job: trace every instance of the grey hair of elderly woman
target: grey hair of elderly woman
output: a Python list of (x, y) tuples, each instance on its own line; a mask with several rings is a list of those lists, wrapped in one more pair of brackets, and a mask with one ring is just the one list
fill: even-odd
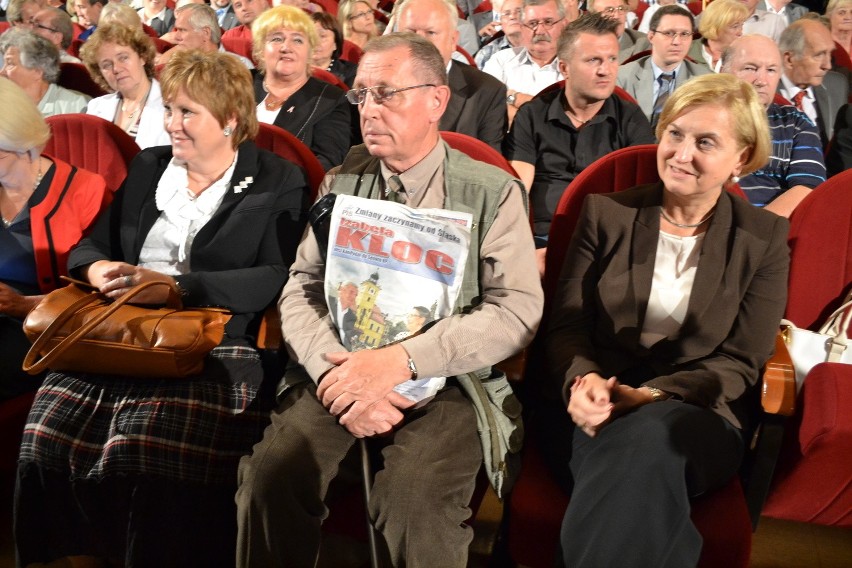
[(22, 66), (28, 69), (38, 69), (42, 71), (44, 81), (53, 84), (57, 82), (60, 72), (60, 62), (58, 49), (51, 42), (29, 30), (18, 28), (13, 28), (0, 36), (0, 56), (5, 55), (6, 51), (11, 47), (17, 48)]
[(8, 79), (0, 77), (0, 108), (7, 109), (14, 109), (14, 112), (5, 112), (4, 117), (0, 124), (0, 149), (10, 152), (21, 153), (28, 153), (32, 159), (37, 158), (50, 138), (50, 131), (39, 110), (29, 96), (17, 85)]

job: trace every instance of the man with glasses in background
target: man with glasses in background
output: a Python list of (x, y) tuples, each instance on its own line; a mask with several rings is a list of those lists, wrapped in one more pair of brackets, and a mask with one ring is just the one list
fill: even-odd
[(631, 29), (626, 25), (629, 8), (626, 1), (622, 0), (588, 0), (588, 11), (612, 19), (618, 23), (616, 30), (619, 46), (619, 62), (622, 62), (634, 54), (652, 48), (644, 33)]
[(523, 6), (522, 23), (530, 37), (525, 46), (499, 52), (489, 59), (482, 69), (504, 83), (507, 88), (507, 106), (510, 123), (520, 107), (531, 100), (538, 92), (562, 79), (557, 56), (557, 41), (561, 32), (569, 22), (576, 20), (579, 15), (576, 0), (536, 0), (525, 0)]
[(63, 10), (51, 7), (47, 7), (37, 12), (31, 21), (32, 26), (35, 33), (43, 37), (55, 45), (59, 51), (61, 63), (81, 63), (81, 60), (71, 55), (67, 50), (71, 45), (73, 38), (73, 24), (69, 15)]
[[(358, 105), (364, 145), (354, 146), (342, 165), (328, 172), (319, 192), (397, 201), (412, 207), (463, 210), (472, 213), (479, 235), (473, 237), (464, 280), (455, 315), (445, 317), (418, 335), (381, 348), (347, 352), (332, 321), (324, 292), (325, 259), (313, 227), (307, 230), (279, 302), (283, 334), (293, 366), (285, 373), (282, 399), (252, 456), (242, 459), (239, 470), (237, 567), (315, 566), (320, 545), (320, 527), (329, 512), (324, 502), (328, 487), (357, 438), (366, 437), (382, 449), (383, 467), (375, 476), (368, 505), (369, 517), (383, 540), (392, 566), (465, 567), (473, 530), (465, 523), (470, 515), (469, 503), (483, 458), (473, 404), (464, 395), (456, 376), (473, 372), (490, 377), (491, 366), (530, 343), (540, 319), (543, 297), (535, 266), (524, 191), (516, 180), (498, 168), (473, 160), (443, 144), (437, 127), (450, 98), (444, 58), (429, 41), (408, 32), (374, 38), (366, 45), (348, 101)], [(434, 379), (444, 377), (447, 381), (434, 397), (417, 405), (392, 388), (417, 378)], [(399, 298), (417, 306), (422, 297)]]
[(486, 37), (491, 37), (497, 34), (500, 29), (503, 35), (487, 43), (475, 54), (474, 58), (478, 68), (483, 69), (485, 64), (493, 55), (499, 51), (516, 47), (521, 47), (525, 45), (524, 28), (521, 22), (522, 14), (523, 0), (505, 0), (499, 6), (499, 19), (491, 22), (479, 31), (480, 35)]
[(652, 17), (648, 37), (651, 44), (651, 54), (621, 66), (618, 71), (617, 84), (635, 99), (653, 128), (656, 124), (664, 104), (670, 94), (678, 87), (694, 76), (711, 73), (707, 66), (694, 63), (685, 59), (691, 45), (694, 31), (694, 19), (691, 13), (676, 5), (667, 5), (659, 8)]
[(539, 273), (544, 276), (544, 259), (551, 220), (566, 186), (584, 169), (597, 159), (622, 147), (656, 142), (649, 123), (638, 106), (613, 94), (618, 67), (618, 45), (615, 33), (617, 22), (597, 14), (586, 14), (568, 25), (559, 37), (558, 50), (560, 70), (565, 77), (565, 89), (557, 89), (538, 97), (520, 109), (504, 142), (504, 155), (510, 162), (529, 191), (534, 217), (534, 230)]

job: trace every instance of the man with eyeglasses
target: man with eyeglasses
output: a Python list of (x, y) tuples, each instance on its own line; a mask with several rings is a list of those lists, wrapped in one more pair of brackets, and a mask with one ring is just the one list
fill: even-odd
[(10, 0), (7, 8), (6, 17), (10, 27), (23, 27), (28, 29), (32, 27), (32, 20), (36, 13), (40, 10), (42, 6), (40, 0)]
[(634, 54), (651, 48), (649, 41), (644, 33), (634, 30), (626, 26), (629, 8), (625, 0), (588, 0), (588, 12), (593, 13), (598, 13), (603, 16), (615, 20), (618, 24), (616, 30), (619, 46), (619, 62), (624, 61)]
[(614, 94), (618, 63), (618, 42), (615, 34), (616, 22), (599, 14), (587, 13), (567, 26), (560, 36), (558, 45), (559, 67), (565, 78), (564, 88), (552, 90), (537, 97), (520, 109), (504, 142), (504, 155), (510, 162), (529, 191), (534, 217), (534, 230), (539, 271), (543, 275), (548, 233), (553, 215), (566, 186), (584, 169), (597, 159), (622, 147), (656, 142), (648, 121), (637, 105), (623, 100)]
[(498, 11), (499, 19), (491, 22), (484, 28), (479, 31), (481, 36), (484, 32), (487, 37), (491, 37), (501, 30), (503, 35), (488, 42), (475, 54), (474, 58), (478, 68), (483, 69), (487, 61), (496, 53), (501, 50), (524, 46), (524, 28), (521, 22), (522, 14), (523, 0), (505, 0)]
[(496, 79), (474, 67), (452, 60), (458, 39), (456, 7), (449, 0), (406, 0), (399, 10), (397, 30), (414, 33), (429, 40), (440, 52), (446, 65), (451, 98), (439, 124), (440, 130), (458, 132), (481, 140), (499, 152), (503, 137), (508, 127), (505, 101), (506, 97), (506, 87)]
[(620, 66), (616, 83), (635, 99), (653, 128), (656, 124), (666, 100), (675, 89), (693, 77), (710, 73), (710, 69), (706, 65), (702, 65), (686, 60), (694, 32), (694, 20), (691, 13), (676, 5), (667, 5), (659, 8), (652, 18), (648, 38), (651, 44), (651, 54)]
[(782, 57), (777, 45), (768, 37), (756, 34), (739, 37), (723, 52), (721, 72), (732, 74), (753, 85), (761, 102), (766, 108), (772, 147), (769, 162), (760, 169), (740, 179), (739, 184), (752, 204), (762, 207), (784, 217), (789, 217), (798, 204), (815, 188), (826, 179), (826, 169), (823, 157), (823, 149), (818, 132), (813, 122), (802, 112), (792, 106), (775, 104), (774, 99), (782, 72)]
[[(279, 303), (283, 333), (293, 365), (282, 380), (288, 388), (251, 457), (242, 458), (239, 470), (237, 567), (303, 567), (316, 565), (327, 490), (357, 438), (366, 437), (380, 449), (384, 464), (375, 476), (368, 505), (369, 516), (389, 557), (378, 565), (465, 568), (473, 531), (465, 522), (470, 514), (469, 504), (483, 457), (473, 402), (463, 395), (457, 376), (474, 372), (481, 377), (492, 376), (491, 366), (530, 343), (540, 319), (543, 297), (534, 262), (523, 187), (507, 173), (449, 148), (440, 138), (438, 124), (450, 98), (443, 56), (431, 43), (412, 33), (396, 33), (373, 39), (366, 46), (349, 99), (357, 103), (365, 145), (354, 146), (342, 165), (328, 172), (319, 192), (398, 201), (410, 207), (462, 210), (472, 213), (479, 235), (474, 236), (456, 315), (445, 317), (420, 334), (382, 348), (345, 352), (324, 296), (325, 261), (314, 228), (309, 228), (300, 246)], [(441, 378), (447, 380), (434, 397), (417, 405), (391, 389), (415, 378)], [(421, 305), (421, 297), (404, 298), (410, 306)]]
[(489, 59), (483, 68), (485, 72), (491, 74), (507, 86), (507, 104), (510, 123), (519, 108), (532, 99), (535, 94), (562, 79), (557, 56), (557, 41), (561, 32), (569, 22), (576, 20), (579, 14), (576, 0), (535, 0), (524, 0), (522, 23), (528, 38), (524, 47), (517, 47), (499, 52)]
[(33, 31), (57, 46), (60, 56), (60, 63), (81, 63), (80, 59), (73, 56), (66, 51), (71, 45), (73, 38), (73, 24), (69, 15), (63, 10), (56, 8), (49, 7), (43, 9), (36, 13), (31, 22), (33, 26)]
[(251, 31), (251, 25), (256, 18), (262, 13), (271, 7), (267, 0), (233, 0), (232, 5), (238, 21), (240, 25), (236, 26), (225, 32), (222, 36), (222, 41), (227, 41), (233, 38), (239, 38), (251, 42), (252, 38)]

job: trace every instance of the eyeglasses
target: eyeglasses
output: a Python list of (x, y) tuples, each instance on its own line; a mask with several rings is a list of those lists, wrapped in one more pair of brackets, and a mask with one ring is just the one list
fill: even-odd
[(50, 32), (57, 33), (59, 30), (44, 25), (39, 23), (34, 20), (30, 20), (30, 24), (36, 28), (48, 31)]
[(655, 30), (651, 30), (656, 34), (660, 34), (666, 38), (670, 41), (674, 41), (675, 37), (684, 40), (688, 39), (693, 37), (693, 32), (685, 31), (678, 32), (670, 30), (664, 31)]
[(521, 8), (515, 8), (517, 9), (504, 11), (500, 12), (501, 19), (509, 18), (514, 17), (519, 19), (522, 13)]
[(366, 100), (367, 91), (371, 93), (374, 103), (379, 104), (385, 104), (399, 92), (426, 87), (435, 87), (438, 85), (432, 84), (422, 84), (418, 85), (400, 88), (393, 88), (386, 86), (376, 86), (350, 90), (346, 93), (346, 97), (349, 102), (354, 105), (362, 105)]
[(612, 7), (608, 7), (598, 11), (599, 13), (611, 16), (617, 13), (623, 13), (628, 11), (628, 7), (621, 5), (623, 6)]
[(371, 11), (365, 11), (350, 16), (349, 19), (350, 20), (360, 19), (373, 14), (373, 12)]
[(533, 20), (528, 22), (524, 22), (523, 25), (531, 30), (535, 31), (536, 28), (540, 26), (544, 27), (546, 30), (550, 30), (553, 26), (564, 20), (563, 18), (556, 20), (549, 18), (542, 20)]

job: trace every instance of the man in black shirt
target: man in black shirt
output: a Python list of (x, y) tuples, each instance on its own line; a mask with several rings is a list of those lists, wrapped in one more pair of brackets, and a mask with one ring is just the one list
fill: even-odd
[(521, 107), (504, 142), (504, 154), (516, 170), (530, 193), (535, 225), (534, 229), (539, 258), (539, 270), (543, 273), (544, 252), (551, 220), (562, 193), (578, 173), (597, 159), (614, 150), (629, 146), (656, 142), (649, 122), (637, 105), (623, 100), (613, 94), (618, 68), (618, 42), (615, 30), (619, 23), (596, 14), (587, 14), (565, 27), (558, 41), (559, 68), (565, 79), (565, 90), (555, 90), (538, 97)]

